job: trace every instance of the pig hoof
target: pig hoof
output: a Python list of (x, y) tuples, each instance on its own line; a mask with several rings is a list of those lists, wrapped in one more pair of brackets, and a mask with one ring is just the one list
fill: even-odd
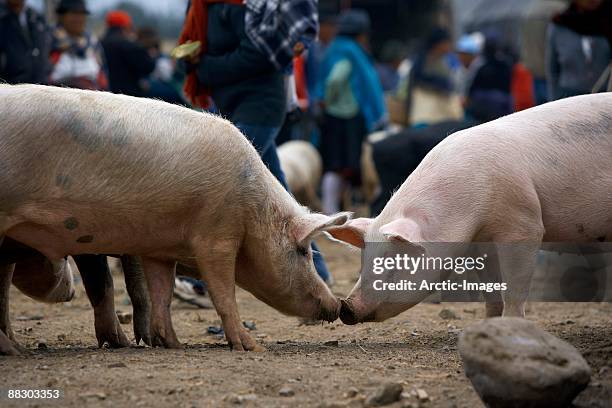
[(172, 349), (180, 349), (184, 347), (178, 340), (174, 332), (172, 331), (167, 334), (166, 336), (165, 331), (153, 329), (150, 337), (151, 345), (154, 347), (162, 347)]
[(230, 340), (229, 343), (232, 351), (245, 351), (262, 352), (266, 351), (265, 347), (258, 344), (253, 340), (246, 330), (240, 330), (240, 342), (234, 345)]
[(12, 341), (6, 341), (0, 340), (0, 355), (11, 356), (17, 356), (21, 355), (22, 347), (16, 343)]
[(258, 344), (255, 344), (252, 350), (249, 351), (258, 352), (265, 352), (266, 350), (266, 348), (265, 347)]
[(98, 341), (98, 345), (101, 349), (106, 343), (110, 348), (118, 348), (129, 347), (130, 343), (120, 327), (118, 326), (110, 330), (96, 330), (96, 336)]
[(139, 345), (141, 340), (145, 345), (146, 345), (150, 347), (152, 346), (152, 341), (150, 336), (148, 335), (135, 335), (135, 339), (136, 345)]
[(170, 349), (179, 349), (183, 348), (183, 345), (175, 339), (173, 340), (164, 338), (158, 335), (153, 335), (150, 340), (153, 347), (162, 347)]
[(152, 343), (150, 333), (148, 318), (144, 319), (138, 317), (135, 312), (134, 316), (133, 329), (134, 329), (135, 339), (137, 346), (142, 339), (143, 343), (149, 346), (152, 346)]

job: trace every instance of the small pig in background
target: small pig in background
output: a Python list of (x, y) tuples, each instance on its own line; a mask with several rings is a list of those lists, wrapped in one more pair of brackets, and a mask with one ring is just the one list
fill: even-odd
[(181, 347), (171, 323), (170, 308), (176, 261), (199, 270), (208, 287), (214, 305), (221, 318), (227, 339), (234, 350), (261, 350), (242, 326), (235, 298), (235, 284), (241, 286), (269, 305), (284, 313), (312, 319), (334, 321), (339, 315), (340, 303), (314, 271), (310, 242), (315, 235), (346, 223), (351, 216), (344, 213), (328, 216), (310, 213), (286, 192), (265, 166), (248, 140), (230, 123), (218, 117), (162, 102), (106, 93), (30, 85), (12, 86), (0, 85), (0, 162), (0, 233), (35, 249), (52, 261), (62, 260), (63, 256), (93, 253), (130, 254), (141, 258), (151, 302), (151, 340), (154, 345)]
[[(610, 191), (612, 173), (612, 92), (563, 99), (510, 115), (488, 123), (458, 132), (448, 137), (432, 150), (393, 196), (379, 216), (373, 219), (359, 218), (328, 232), (335, 238), (363, 249), (367, 242), (434, 243), (488, 242), (514, 244), (521, 254), (499, 254), (500, 270), (508, 288), (505, 292), (485, 297), (487, 316), (524, 316), (524, 306), (535, 265), (537, 252), (544, 242), (608, 242), (612, 240), (612, 195)], [(380, 302), (365, 296), (360, 279), (343, 304), (340, 317), (346, 325), (367, 321), (381, 321), (396, 315), (419, 303), (428, 293), (408, 293), (402, 303)]]
[(281, 166), (290, 190), (294, 196), (300, 203), (318, 211), (321, 211), (321, 203), (317, 194), (317, 189), (319, 185), (322, 173), (322, 160), (317, 150), (311, 143), (305, 141), (296, 140), (286, 142), (278, 147), (278, 154)]

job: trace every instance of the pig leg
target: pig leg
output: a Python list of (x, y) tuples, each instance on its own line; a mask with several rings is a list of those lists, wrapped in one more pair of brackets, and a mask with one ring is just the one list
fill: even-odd
[(87, 295), (94, 310), (94, 318), (95, 332), (99, 347), (101, 347), (107, 344), (112, 348), (129, 347), (130, 343), (121, 328), (116, 313), (114, 303), (114, 289), (112, 276), (105, 256), (101, 255), (80, 255), (74, 257), (76, 263), (80, 272)]
[(0, 330), (0, 355), (4, 355), (13, 356), (20, 355), (20, 354), (19, 350), (15, 347), (15, 345), (12, 340), (10, 340), (4, 332)]
[[(265, 349), (254, 341), (241, 323), (235, 296), (235, 264), (237, 253), (237, 246), (235, 242), (216, 242), (209, 245), (196, 245), (200, 249), (195, 251), (199, 270), (203, 279), (207, 284), (211, 299), (217, 312), (221, 318), (226, 338), (233, 351), (264, 351)], [(204, 252), (203, 247), (209, 250)]]
[[(478, 277), (481, 282), (501, 282), (501, 278), (499, 260), (495, 246), (486, 249), (487, 259), (486, 268), (478, 272)], [(502, 315), (504, 308), (502, 295), (500, 291), (488, 292), (484, 291), (483, 296), (485, 300), (486, 318), (503, 316)], [(480, 254), (470, 254), (475, 257), (480, 256)], [(479, 247), (484, 249), (480, 243)]]
[(541, 244), (540, 242), (516, 242), (509, 244), (502, 244), (502, 248), (499, 254), (501, 273), (503, 280), (507, 285), (507, 290), (503, 292), (503, 317), (525, 317), (524, 306), (528, 296), (532, 277), (536, 264), (536, 258), (537, 252)]
[(175, 273), (175, 262), (166, 262), (147, 257), (142, 257), (142, 264), (151, 302), (151, 319), (150, 326), (151, 344), (154, 346), (162, 346), (168, 348), (181, 348), (182, 346), (178, 340), (172, 325), (170, 309), (173, 293)]
[(133, 307), (133, 326), (136, 343), (139, 344), (141, 339), (146, 344), (151, 346), (150, 327), (150, 317), (151, 309), (145, 277), (141, 262), (139, 258), (125, 255), (120, 258), (125, 278), (126, 288)]
[(9, 292), (14, 268), (14, 264), (9, 265), (4, 265), (0, 266), (0, 355), (20, 355), (21, 347), (15, 342), (13, 333), (11, 328), (9, 314)]

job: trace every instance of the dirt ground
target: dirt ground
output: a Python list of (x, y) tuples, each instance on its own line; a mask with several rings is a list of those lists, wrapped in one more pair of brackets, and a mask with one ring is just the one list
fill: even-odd
[[(219, 325), (215, 310), (201, 310), (179, 303), (173, 303), (173, 318), (176, 331), (185, 348), (179, 351), (138, 347), (117, 350), (96, 348), (92, 312), (80, 283), (78, 297), (69, 304), (48, 305), (35, 302), (14, 291), (11, 300), (13, 325), (18, 341), (29, 349), (29, 355), (17, 357), (0, 357), (0, 389), (62, 389), (65, 397), (58, 401), (16, 401), (0, 400), (0, 407), (41, 406), (79, 407), (83, 406), (152, 407), (162, 406), (203, 407), (232, 406), (239, 403), (245, 406), (281, 407), (360, 407), (364, 399), (386, 382), (403, 383), (405, 399), (392, 406), (457, 407), (476, 407), (482, 405), (464, 374), (456, 348), (457, 337), (460, 329), (484, 317), (484, 305), (468, 303), (442, 304), (422, 304), (387, 322), (345, 326), (340, 322), (311, 326), (300, 326), (297, 319), (281, 315), (242, 290), (237, 296), (242, 319), (257, 323), (252, 333), (268, 350), (263, 353), (232, 353), (223, 339), (206, 333), (208, 326)], [(539, 303), (529, 305), (529, 316), (547, 330), (576, 346), (583, 354), (591, 366), (593, 373), (591, 384), (575, 401), (577, 407), (612, 407), (612, 304), (579, 304)], [(337, 281), (334, 291), (344, 296), (353, 285), (359, 271), (359, 254), (341, 245), (321, 241), (322, 249)], [(117, 309), (130, 312), (121, 278), (115, 278)], [(437, 315), (444, 308), (452, 310), (460, 319), (444, 320)], [(427, 398), (419, 400), (415, 394), (417, 389), (425, 390)], [(132, 339), (131, 324), (122, 327)], [(281, 389), (292, 396), (280, 396)], [(39, 343), (45, 343), (47, 348), (38, 348)]]

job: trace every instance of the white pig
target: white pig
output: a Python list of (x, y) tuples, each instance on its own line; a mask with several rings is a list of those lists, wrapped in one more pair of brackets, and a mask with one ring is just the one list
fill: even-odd
[(0, 85), (0, 236), (5, 235), (36, 249), (52, 261), (59, 260), (68, 254), (128, 254), (140, 256), (151, 297), (151, 339), (155, 345), (180, 347), (169, 314), (176, 261), (199, 269), (223, 324), (227, 340), (234, 350), (261, 350), (241, 324), (235, 297), (235, 283), (282, 312), (307, 318), (334, 321), (339, 315), (340, 303), (315, 272), (310, 245), (313, 236), (334, 226), (343, 225), (350, 217), (346, 214), (330, 216), (310, 213), (293, 199), (268, 170), (250, 143), (231, 123), (216, 116), (157, 101), (107, 93), (31, 85), (16, 86)]
[(321, 178), (322, 170), (322, 160), (316, 148), (310, 143), (305, 141), (296, 140), (283, 143), (278, 149), (278, 154), (281, 166), (290, 190), (299, 202), (314, 209), (321, 210), (321, 204), (316, 192)]
[[(487, 315), (524, 316), (524, 306), (536, 260), (536, 254), (543, 242), (610, 242), (612, 236), (612, 92), (564, 99), (510, 115), (482, 125), (455, 133), (435, 147), (408, 178), (376, 219), (360, 218), (330, 232), (336, 238), (361, 248), (368, 242), (394, 242), (415, 243), (438, 242), (480, 242), (513, 243), (521, 248), (524, 256), (512, 259), (500, 253), (500, 267), (509, 288), (497, 299), (486, 299)], [(404, 303), (380, 302), (363, 295), (360, 279), (344, 303), (340, 318), (346, 323), (386, 320), (417, 304), (426, 294), (407, 295)]]

